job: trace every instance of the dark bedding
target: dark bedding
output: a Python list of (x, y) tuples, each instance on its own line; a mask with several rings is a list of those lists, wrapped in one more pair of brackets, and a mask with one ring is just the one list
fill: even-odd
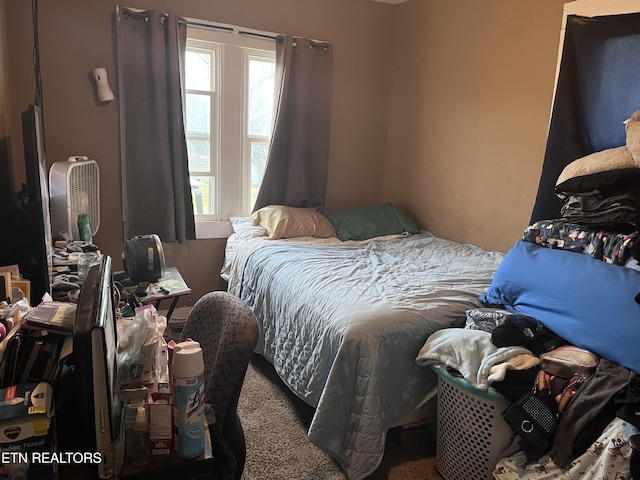
[(523, 238), (525, 240), (545, 247), (561, 249), (583, 254), (616, 265), (624, 265), (632, 258), (638, 258), (638, 231), (624, 232), (609, 231), (602, 228), (586, 227), (568, 219), (555, 219), (538, 221), (531, 225), (525, 230)]

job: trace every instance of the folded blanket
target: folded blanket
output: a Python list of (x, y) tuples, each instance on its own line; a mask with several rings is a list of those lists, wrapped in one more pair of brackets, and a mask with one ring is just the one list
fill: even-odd
[(504, 362), (515, 361), (508, 366), (504, 366), (504, 370), (511, 368), (530, 368), (539, 364), (539, 359), (528, 350), (522, 346), (496, 347), (491, 340), (491, 334), (485, 331), (455, 328), (448, 328), (437, 331), (429, 336), (419, 353), (415, 361), (420, 365), (426, 366), (435, 363), (442, 363), (457, 370), (474, 388), (484, 391), (488, 390), (489, 384), (504, 374), (502, 369), (494, 369), (494, 375), (490, 381), (491, 368)]

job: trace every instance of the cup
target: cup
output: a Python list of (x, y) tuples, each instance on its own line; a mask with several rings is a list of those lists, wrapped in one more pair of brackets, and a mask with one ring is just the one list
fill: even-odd
[(84, 281), (91, 266), (95, 265), (99, 263), (99, 258), (97, 254), (93, 252), (87, 252), (79, 255), (77, 266), (78, 268), (78, 276), (80, 281)]

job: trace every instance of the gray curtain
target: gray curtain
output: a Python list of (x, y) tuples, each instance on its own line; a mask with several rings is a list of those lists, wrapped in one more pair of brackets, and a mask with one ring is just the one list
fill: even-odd
[(125, 239), (141, 234), (157, 234), (163, 242), (183, 242), (196, 237), (189, 175), (187, 150), (184, 130), (180, 64), (184, 59), (186, 40), (186, 24), (174, 16), (152, 11), (141, 12), (119, 7), (116, 13), (120, 114), (123, 217)]
[(332, 46), (327, 43), (293, 36), (279, 36), (276, 50), (277, 104), (273, 134), (264, 178), (253, 210), (273, 204), (322, 209), (325, 201), (328, 165), (332, 71)]

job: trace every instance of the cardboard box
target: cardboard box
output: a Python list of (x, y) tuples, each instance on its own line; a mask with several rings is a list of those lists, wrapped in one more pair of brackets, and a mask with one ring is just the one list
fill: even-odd
[(56, 476), (56, 464), (52, 458), (55, 452), (55, 445), (53, 409), (53, 390), (50, 384), (43, 382), (17, 385), (0, 390), (0, 480), (12, 478), (25, 478), (29, 480), (54, 480)]
[(161, 455), (167, 455), (173, 453), (173, 446), (172, 417), (173, 413), (172, 404), (165, 400), (159, 400), (159, 402), (149, 403), (150, 429), (151, 451), (152, 456)]
[(16, 288), (23, 293), (26, 299), (30, 304), (31, 298), (31, 286), (29, 280), (12, 280), (12, 303), (16, 303), (22, 298), (17, 298), (20, 296), (16, 292)]
[(152, 456), (161, 455), (167, 455), (173, 453), (173, 424), (172, 419), (173, 413), (171, 392), (169, 382), (161, 379), (158, 383), (156, 389), (151, 393), (149, 401), (150, 434), (151, 444), (151, 452)]

